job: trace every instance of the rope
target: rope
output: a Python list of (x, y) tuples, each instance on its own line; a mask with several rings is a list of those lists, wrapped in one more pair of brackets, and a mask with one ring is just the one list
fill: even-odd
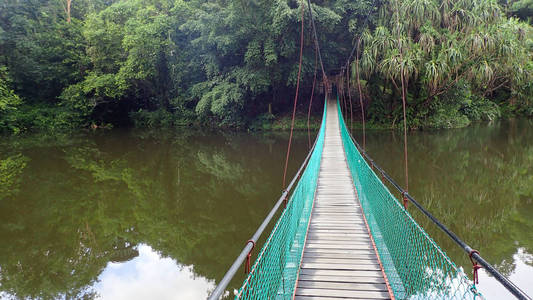
[[(404, 67), (403, 62), (400, 67), (400, 72), (402, 95), (403, 121), (404, 129), (404, 159), (405, 181), (406, 191), (408, 191), (408, 165), (407, 142), (407, 128), (406, 107), (407, 81), (404, 74)], [(403, 50), (401, 46), (400, 37), (400, 30), (399, 7), (399, 0), (395, 0), (396, 13), (397, 31), (398, 45), (400, 60), (403, 61)]]
[[(350, 61), (354, 54), (356, 49), (356, 45), (354, 45), (346, 62), (343, 68), (347, 68), (347, 67), (350, 63)], [(365, 13), (365, 18), (362, 26), (361, 27), (361, 28), (365, 28), (367, 26), (368, 20), (369, 15), (370, 17), (370, 13), (369, 11), (366, 15)], [(375, 3), (375, 0), (372, 0), (370, 7), (374, 7)], [(356, 37), (355, 35), (353, 39), (352, 38), (352, 43), (355, 41)]]
[(473, 249), (472, 249), (469, 254), (470, 261), (472, 262), (473, 268), (473, 281), (474, 285), (479, 283), (478, 272), (479, 269), (482, 268), (472, 257), (472, 255), (477, 253), (479, 256), (479, 252), (477, 250)]
[(307, 0), (308, 4), (309, 13), (310, 15), (313, 32), (314, 36), (315, 46), (318, 52), (319, 60), (323, 77), (323, 79), (325, 86), (324, 88), (326, 88), (327, 82), (327, 76), (325, 72), (321, 53), (318, 39), (317, 35), (315, 22), (312, 11), (311, 4), (310, 0)]
[[(346, 77), (347, 81), (347, 87), (350, 104), (350, 129), (354, 128), (353, 127), (353, 110), (351, 93), (350, 88), (350, 84), (349, 71), (350, 70), (346, 69), (346, 73), (347, 73)], [(364, 118), (363, 119), (363, 125), (364, 123)], [(363, 127), (364, 129), (364, 124)], [(364, 116), (364, 114), (362, 115)]]
[(245, 270), (244, 272), (245, 274), (249, 274), (250, 272), (250, 262), (253, 249), (254, 249), (256, 244), (254, 240), (250, 239), (251, 240), (248, 240), (246, 244), (252, 243), (252, 247), (247, 255), (246, 260), (245, 266)]
[(408, 153), (407, 136), (406, 113), (405, 92), (404, 92), (402, 104), (403, 108), (404, 124), (404, 161), (405, 179), (405, 183), (406, 191), (408, 191), (409, 187), (408, 166)]
[[(352, 44), (357, 37), (357, 43), (353, 46), (349, 56), (346, 62), (342, 68), (347, 70), (348, 84), (347, 89), (348, 87), (348, 92), (350, 99), (350, 105), (351, 103), (351, 94), (349, 82), (349, 77), (350, 75), (348, 71), (349, 70), (350, 62), (356, 50), (357, 50), (357, 56), (356, 60), (357, 68), (356, 66), (358, 88), (362, 119), (363, 131), (363, 148), (367, 147), (366, 146), (366, 136), (365, 119), (363, 103), (362, 98), (362, 93), (360, 85), (359, 72), (359, 58), (360, 52), (359, 54), (360, 44), (360, 37), (355, 36), (353, 37)], [(370, 10), (365, 16), (362, 27), (364, 29), (367, 25), (370, 14)], [(353, 116), (351, 110), (350, 115), (351, 121), (351, 125), (350, 129), (354, 128), (353, 127)], [(370, 7), (374, 7), (375, 3), (375, 0), (372, 0)]]
[(366, 146), (366, 139), (365, 118), (365, 114), (363, 100), (362, 95), (362, 91), (360, 81), (359, 65), (360, 45), (361, 40), (358, 37), (357, 48), (356, 69), (357, 83), (358, 87), (359, 99), (361, 109), (361, 113), (363, 130), (363, 148), (367, 147)]
[(318, 64), (318, 59), (317, 50), (315, 46), (315, 62), (314, 73), (312, 89), (310, 98), (309, 102), (309, 106), (307, 118), (308, 139), (308, 145), (309, 149), (311, 147), (310, 128), (310, 117), (312, 105), (314, 94), (315, 87), (316, 81), (316, 76)]
[(283, 188), (285, 188), (286, 180), (286, 176), (291, 147), (295, 118), (297, 104), (299, 89), (300, 80), (302, 64), (303, 51), (304, 35), (304, 7), (303, 9), (304, 4), (302, 0), (301, 11), (301, 24), (300, 45), (300, 49), (299, 64), (296, 89), (294, 100), (293, 111), (292, 116), (290, 133), (287, 152), (283, 176)]

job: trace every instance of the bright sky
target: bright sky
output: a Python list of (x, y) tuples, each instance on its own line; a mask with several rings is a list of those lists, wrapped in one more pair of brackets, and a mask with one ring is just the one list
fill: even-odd
[(174, 260), (170, 258), (163, 258), (149, 246), (142, 244), (138, 246), (139, 256), (129, 261), (121, 263), (108, 263), (105, 269), (98, 278), (98, 282), (94, 287), (100, 296), (100, 299), (126, 300), (147, 299), (157, 299), (161, 300), (172, 299), (178, 299), (182, 300), (193, 299), (205, 299), (210, 291), (214, 290), (214, 281), (195, 275), (192, 271), (192, 267), (180, 265)]
[[(533, 261), (533, 255), (527, 253), (521, 248), (519, 248), (517, 253), (513, 255), (513, 258), (516, 268), (508, 278), (528, 295), (533, 295), (533, 266), (530, 265)], [(479, 283), (478, 288), (485, 298), (489, 300), (494, 299), (502, 300), (505, 299), (517, 299), (512, 295), (506, 289), (483, 269), (481, 269), (479, 275)], [(525, 263), (529, 261), (529, 265)]]

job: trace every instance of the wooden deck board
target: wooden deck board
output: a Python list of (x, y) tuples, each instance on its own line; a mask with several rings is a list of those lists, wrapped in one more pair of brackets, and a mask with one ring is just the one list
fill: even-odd
[(381, 271), (380, 267), (376, 264), (372, 264), (364, 263), (361, 261), (351, 259), (350, 263), (337, 264), (325, 263), (309, 263), (303, 262), (301, 268), (304, 269), (312, 269), (333, 270), (341, 270), (364, 271)]
[(355, 253), (342, 253), (343, 255), (342, 256), (338, 255), (340, 253), (336, 253), (314, 252), (307, 252), (304, 257), (304, 259), (309, 258), (329, 258), (329, 259), (341, 257), (344, 259), (355, 259), (360, 258), (369, 260), (370, 259), (374, 259), (377, 263), (377, 259), (373, 253), (367, 253), (363, 252)]
[(316, 281), (307, 281), (301, 280), (298, 285), (299, 288), (332, 289), (338, 289), (359, 290), (364, 291), (368, 290), (373, 291), (387, 291), (386, 285), (381, 283), (366, 283), (344, 282), (338, 282)]
[(377, 277), (353, 276), (346, 276), (338, 277), (327, 275), (326, 276), (322, 275), (315, 275), (301, 274), (299, 277), (299, 281), (318, 281), (335, 282), (339, 282), (362, 283), (378, 283), (385, 284), (385, 279)]
[(328, 103), (325, 140), (315, 202), (313, 208), (295, 295), (295, 299), (305, 300), (310, 299), (391, 299), (381, 269), (368, 232), (346, 160), (340, 133), (336, 103)]
[(390, 299), (388, 292), (380, 291), (351, 290), (333, 289), (321, 289), (301, 288), (296, 289), (296, 296), (311, 296), (336, 297), (356, 299)]
[[(355, 259), (349, 258), (324, 257), (304, 257), (303, 262), (303, 264), (309, 263), (324, 264), (329, 264), (333, 266), (338, 264), (345, 265), (352, 264), (354, 260)], [(360, 257), (362, 258), (358, 260), (358, 263), (367, 265), (371, 265), (379, 267), (378, 261), (377, 260), (370, 257)]]

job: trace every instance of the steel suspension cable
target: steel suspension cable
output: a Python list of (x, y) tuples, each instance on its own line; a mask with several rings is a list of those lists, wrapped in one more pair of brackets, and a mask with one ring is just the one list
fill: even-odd
[(307, 0), (308, 4), (309, 13), (310, 15), (311, 21), (314, 37), (315, 46), (317, 50), (320, 64), (323, 77), (323, 80), (326, 85), (327, 81), (327, 76), (324, 67), (321, 53), (317, 34), (315, 22), (311, 6), (311, 1)]
[[(347, 68), (352, 58), (355, 53), (357, 46), (355, 43), (346, 62), (342, 69)], [(368, 24), (368, 20), (370, 15), (370, 12), (369, 11), (366, 15), (365, 13), (365, 18), (361, 27), (364, 29)], [(375, 0), (373, 0), (370, 6), (371, 8), (375, 6)], [(352, 38), (352, 43), (355, 41), (356, 37), (354, 36), (353, 40)]]
[(285, 188), (286, 176), (290, 154), (294, 126), (296, 110), (299, 91), (300, 80), (302, 64), (303, 51), (304, 37), (304, 0), (302, 0), (301, 5), (301, 25), (300, 44), (300, 48), (299, 65), (298, 70), (296, 90), (294, 100), (293, 110), (291, 124), (289, 140), (284, 169), (283, 178), (283, 188)]
[(359, 54), (361, 40), (359, 36), (357, 43), (357, 48), (356, 69), (356, 73), (358, 89), (359, 96), (359, 100), (361, 112), (363, 131), (363, 148), (367, 147), (366, 146), (366, 140), (365, 119), (365, 113), (363, 101), (362, 92), (360, 81), (359, 60)]
[[(400, 74), (402, 94), (403, 121), (404, 137), (404, 163), (405, 179), (406, 193), (409, 189), (408, 170), (408, 156), (407, 133), (407, 125), (406, 108), (407, 86), (407, 80), (404, 72), (403, 55), (403, 49), (400, 36), (400, 17), (399, 0), (395, 0), (396, 15), (397, 35), (398, 43), (398, 47), (400, 58), (401, 63), (400, 68)], [(404, 194), (403, 199), (405, 208), (407, 208), (407, 201)]]
[[(362, 121), (363, 131), (363, 147), (367, 146), (366, 145), (366, 135), (365, 116), (362, 96), (362, 92), (360, 84), (359, 73), (359, 57), (360, 53), (359, 53), (361, 37), (359, 36), (357, 39), (357, 43), (355, 43), (345, 64), (341, 69), (342, 70), (346, 69), (348, 76), (348, 92), (350, 99), (351, 104), (351, 94), (349, 82), (349, 76), (351, 75), (348, 71), (350, 66), (350, 62), (356, 50), (357, 50), (356, 66), (358, 90)], [(362, 26), (363, 30), (366, 28), (370, 14), (369, 11), (365, 16)], [(353, 129), (353, 121), (352, 110), (351, 113), (351, 123), (350, 130)], [(369, 8), (373, 8), (375, 4), (375, 0), (373, 0)], [(355, 41), (356, 37), (355, 35), (351, 43)]]
[(312, 106), (316, 82), (316, 78), (318, 63), (318, 53), (316, 47), (315, 48), (315, 63), (313, 81), (311, 94), (309, 102), (309, 105), (307, 119), (308, 141), (308, 147), (311, 148), (310, 128), (310, 117)]
[[(350, 84), (349, 71), (350, 70), (346, 69), (346, 73), (347, 85), (348, 94), (350, 105), (350, 128), (353, 128), (353, 110), (351, 93), (350, 88)], [(363, 120), (363, 127), (364, 125), (364, 118)]]

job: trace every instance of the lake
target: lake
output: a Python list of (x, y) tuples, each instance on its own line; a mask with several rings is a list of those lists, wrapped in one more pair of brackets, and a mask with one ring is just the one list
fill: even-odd
[[(0, 146), (0, 298), (57, 299), (203, 299), (213, 289), (281, 194), (288, 133), (207, 132), (178, 130), (132, 130), (114, 129), (107, 131), (92, 131), (60, 135), (35, 134), (2, 138)], [(486, 124), (476, 124), (465, 129), (438, 131), (417, 131), (409, 133), (409, 192), (438, 218), (529, 294), (533, 294), (533, 120), (512, 120)], [(366, 148), (371, 156), (399, 182), (403, 183), (403, 138), (397, 131), (371, 131), (366, 133)], [(410, 205), (410, 212), (457, 264), (471, 275), (471, 265), (467, 255)], [(309, 147), (307, 133), (301, 132), (295, 135), (289, 171), (293, 175), (306, 155)], [(502, 299), (511, 297), (495, 280), (481, 272), (479, 288), (488, 299)], [(245, 274), (240, 271), (229, 289), (237, 289)], [(355, 135), (360, 140), (363, 133), (356, 130)]]

